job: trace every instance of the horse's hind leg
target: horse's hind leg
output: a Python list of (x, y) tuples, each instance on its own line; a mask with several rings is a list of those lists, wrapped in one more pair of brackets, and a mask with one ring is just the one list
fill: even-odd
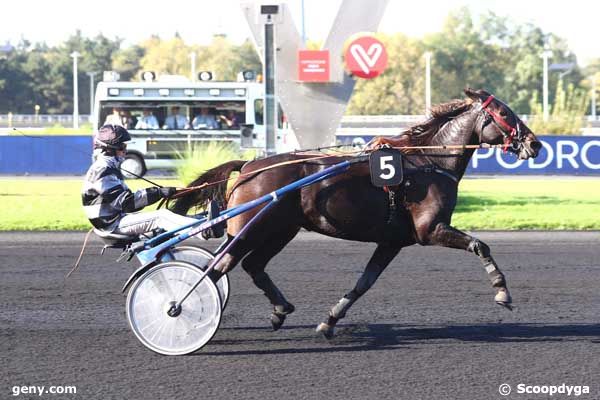
[[(244, 256), (249, 253), (252, 249), (249, 244), (245, 239), (239, 239), (223, 256), (219, 262), (216, 265), (214, 269), (209, 275), (212, 281), (216, 283), (223, 275), (231, 271)], [(220, 253), (230, 242), (234, 240), (233, 236), (227, 234), (227, 239), (220, 245), (218, 251), (215, 253)]]
[(330, 311), (327, 321), (318, 325), (316, 331), (321, 333), (328, 339), (332, 338), (334, 333), (334, 328), (338, 321), (345, 317), (346, 313), (352, 305), (355, 302), (370, 289), (383, 271), (398, 253), (402, 247), (379, 244), (375, 251), (353, 289), (344, 296)]
[(512, 311), (512, 299), (507, 287), (506, 279), (493, 258), (489, 247), (485, 243), (458, 230), (444, 223), (439, 223), (433, 232), (429, 235), (427, 244), (439, 245), (445, 247), (462, 249), (476, 254), (480, 259), (493, 287), (497, 291), (494, 299), (496, 303)]
[(271, 322), (274, 331), (278, 330), (283, 324), (287, 316), (295, 310), (294, 305), (287, 301), (282, 293), (273, 282), (265, 270), (267, 263), (287, 245), (295, 236), (299, 232), (299, 227), (293, 227), (288, 230), (266, 238), (261, 246), (256, 248), (247, 256), (242, 260), (242, 267), (250, 276), (257, 287), (262, 290), (273, 306), (273, 310), (271, 316)]

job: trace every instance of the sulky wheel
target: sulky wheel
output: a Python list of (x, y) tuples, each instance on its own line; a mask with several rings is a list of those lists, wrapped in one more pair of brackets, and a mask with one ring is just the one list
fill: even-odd
[[(184, 261), (195, 265), (204, 271), (210, 262), (216, 257), (209, 251), (200, 247), (186, 246), (181, 246), (170, 249), (169, 253), (174, 260)], [(229, 279), (225, 273), (216, 284), (221, 299), (222, 309), (225, 309), (228, 301), (230, 288), (229, 283)], [(166, 261), (165, 257), (160, 261)]]
[(177, 309), (173, 307), (198, 281), (202, 274), (201, 270), (189, 263), (180, 261), (170, 261), (156, 265), (146, 272), (132, 284), (127, 297), (126, 314), (131, 328), (138, 339), (151, 350), (164, 355), (179, 355), (188, 354), (198, 350), (209, 342), (218, 329), (221, 319), (221, 303), (218, 291), (214, 283), (206, 277)]

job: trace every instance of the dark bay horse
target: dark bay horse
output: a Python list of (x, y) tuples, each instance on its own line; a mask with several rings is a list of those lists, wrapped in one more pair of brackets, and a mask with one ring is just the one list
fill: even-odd
[[(377, 247), (356, 284), (330, 311), (327, 320), (316, 328), (329, 339), (333, 334), (334, 327), (356, 300), (366, 293), (387, 266), (403, 247), (415, 244), (441, 246), (466, 250), (479, 257), (495, 291), (495, 303), (511, 308), (511, 299), (505, 278), (492, 257), (488, 245), (452, 227), (451, 219), (457, 200), (458, 181), (462, 178), (474, 149), (412, 151), (404, 156), (410, 163), (410, 171), (403, 184), (395, 192), (397, 207), (391, 207), (389, 194), (371, 184), (367, 162), (353, 165), (348, 172), (325, 180), (284, 196), (224, 257), (216, 268), (214, 280), (230, 270), (241, 260), (244, 269), (273, 305), (271, 320), (274, 330), (279, 329), (294, 307), (284, 296), (265, 271), (266, 264), (291, 241), (301, 228), (348, 240), (377, 243)], [(511, 152), (523, 159), (537, 156), (541, 143), (509, 107), (486, 92), (466, 89), (467, 99), (454, 101), (433, 107), (428, 120), (409, 129), (399, 136), (389, 138), (377, 137), (370, 145), (371, 149), (383, 144), (395, 146), (418, 145), (451, 145), (506, 144)], [(251, 172), (281, 162), (314, 157), (314, 153), (278, 155), (249, 162), (231, 161), (206, 172), (189, 186), (195, 186), (229, 177), (233, 170), (250, 175), (238, 178), (228, 196), (228, 208), (254, 199), (340, 161), (341, 157), (332, 157), (281, 166), (252, 174)], [(174, 211), (185, 214), (189, 208), (215, 194), (201, 191), (180, 199), (174, 205)], [(228, 241), (259, 211), (255, 209), (229, 221), (227, 225)], [(222, 197), (225, 193), (225, 183), (217, 189)]]

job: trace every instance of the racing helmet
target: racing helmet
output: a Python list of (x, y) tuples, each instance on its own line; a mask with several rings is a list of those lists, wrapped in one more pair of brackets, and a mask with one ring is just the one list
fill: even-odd
[(106, 124), (99, 129), (94, 136), (94, 149), (111, 150), (122, 150), (125, 148), (124, 143), (132, 139), (127, 129), (119, 125)]

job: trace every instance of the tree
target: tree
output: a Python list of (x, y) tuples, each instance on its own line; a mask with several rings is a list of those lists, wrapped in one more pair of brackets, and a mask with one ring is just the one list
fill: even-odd
[(9, 54), (0, 60), (0, 108), (3, 113), (11, 112), (16, 113), (20, 113), (28, 109), (31, 104), (29, 100), (30, 94), (30, 88), (28, 84), (28, 77), (22, 67), (26, 60), (26, 50), (29, 45), (27, 41), (23, 41)]
[(141, 60), (140, 65), (142, 70), (152, 70), (159, 74), (168, 74), (190, 76), (191, 70), (190, 53), (195, 52), (197, 56), (196, 63), (197, 72), (204, 70), (213, 72), (215, 80), (224, 81), (236, 80), (238, 72), (250, 69), (258, 72), (263, 68), (251, 42), (247, 41), (239, 46), (233, 45), (224, 35), (215, 35), (211, 43), (206, 46), (195, 45), (190, 47), (179, 36), (166, 41), (154, 36), (141, 44), (144, 54)]
[[(596, 107), (598, 108), (600, 101), (600, 58), (597, 58), (588, 63), (588, 65), (583, 69), (582, 74), (586, 77), (582, 80), (581, 84), (583, 87), (590, 91), (590, 99), (594, 94), (591, 90), (595, 88)], [(596, 115), (598, 115), (598, 110), (596, 110)], [(590, 114), (592, 113), (590, 107)], [(595, 80), (595, 83), (592, 81)]]
[(359, 79), (355, 86), (355, 90), (348, 107), (346, 114), (369, 115), (388, 114), (419, 114), (424, 113), (425, 102), (424, 95), (424, 68), (423, 47), (418, 41), (401, 34), (397, 34), (392, 36), (378, 35), (379, 39), (383, 42), (388, 52), (388, 66), (385, 72), (377, 78), (369, 80)]
[[(432, 103), (438, 103), (463, 96), (462, 90), (467, 86), (486, 89), (507, 102), (516, 113), (527, 114), (532, 113), (531, 98), (542, 90), (542, 51), (548, 46), (553, 52), (551, 63), (575, 63), (575, 68), (563, 77), (565, 87), (591, 89), (590, 75), (596, 74), (596, 83), (600, 88), (600, 59), (582, 71), (577, 65), (577, 60), (563, 39), (529, 23), (518, 23), (508, 18), (490, 12), (474, 17), (467, 7), (462, 7), (449, 14), (441, 31), (418, 39), (399, 34), (379, 36), (386, 45), (389, 55), (389, 68), (379, 77), (373, 80), (358, 80), (347, 112), (353, 114), (422, 114), (424, 110), (424, 51), (432, 51)], [(122, 47), (122, 39), (99, 35), (86, 39), (78, 30), (61, 45), (50, 47), (43, 43), (32, 44), (24, 40), (11, 51), (0, 55), (0, 112), (32, 113), (35, 104), (39, 104), (43, 113), (72, 113), (72, 51), (82, 53), (79, 62), (79, 109), (86, 109), (90, 99), (87, 71), (117, 70), (125, 81), (136, 79), (140, 71), (151, 70), (160, 75), (173, 74), (189, 77), (191, 72), (190, 53), (195, 51), (197, 71), (208, 70), (214, 72), (216, 80), (233, 81), (241, 70), (262, 71), (262, 65), (252, 43), (247, 41), (240, 45), (234, 45), (223, 35), (215, 35), (209, 45), (186, 44), (178, 34), (166, 41), (154, 36), (138, 44)], [(550, 103), (554, 102), (560, 73), (552, 70), (549, 75)], [(308, 48), (320, 48), (320, 42), (309, 42)]]
[(73, 51), (77, 51), (82, 55), (79, 59), (78, 77), (79, 83), (79, 108), (89, 105), (90, 98), (89, 85), (84, 84), (89, 79), (85, 72), (107, 70), (111, 68), (113, 54), (120, 48), (121, 39), (112, 40), (100, 35), (92, 39), (83, 37), (78, 31), (59, 46), (50, 47), (43, 43), (32, 44), (24, 39), (5, 59), (0, 60), (0, 112), (33, 113), (35, 105), (40, 105), (42, 113), (70, 113), (73, 109), (73, 92), (72, 59), (70, 55)]
[[(494, 27), (494, 30), (486, 29), (486, 40), (491, 43), (499, 38), (503, 39), (497, 43), (501, 50), (498, 54), (498, 59), (503, 65), (503, 78), (497, 90), (500, 97), (509, 100), (514, 110), (520, 113), (530, 113), (529, 104), (534, 92), (542, 90), (542, 76), (543, 64), (541, 56), (545, 49), (549, 49), (553, 52), (549, 63), (577, 63), (574, 55), (569, 49), (565, 40), (555, 35), (543, 33), (542, 29), (529, 23), (523, 24), (516, 24), (508, 19), (499, 17), (491, 12), (482, 17), (481, 26), (486, 27)], [(577, 67), (563, 78), (565, 82), (578, 85), (581, 80), (581, 75)], [(556, 87), (560, 77), (559, 72), (550, 72), (549, 77), (549, 87)], [(553, 102), (553, 93), (550, 93), (550, 102)]]
[[(462, 97), (462, 89), (467, 86), (485, 89), (510, 103), (512, 109), (518, 113), (527, 114), (531, 112), (530, 103), (534, 91), (542, 89), (542, 62), (541, 55), (545, 47), (549, 47), (553, 52), (552, 63), (576, 63), (576, 58), (569, 49), (565, 40), (555, 35), (544, 33), (540, 28), (528, 23), (519, 24), (506, 17), (502, 17), (489, 12), (474, 20), (468, 8), (464, 7), (451, 12), (447, 18), (441, 32), (426, 36), (424, 40), (425, 47), (433, 52), (432, 72), (433, 102), (436, 103), (454, 97)], [(566, 83), (572, 83), (576, 86), (580, 85), (581, 73), (576, 66), (564, 79)], [(550, 87), (555, 87), (559, 78), (559, 73), (550, 73)]]
[(120, 74), (120, 79), (124, 81), (133, 81), (142, 69), (141, 62), (145, 54), (145, 49), (139, 45), (133, 45), (125, 49), (121, 49), (115, 53), (112, 62), (112, 69)]
[(499, 50), (496, 46), (486, 43), (483, 36), (476, 26), (468, 9), (464, 7), (449, 14), (441, 32), (426, 36), (424, 40), (425, 47), (432, 51), (432, 103), (445, 102), (451, 98), (462, 98), (464, 87), (482, 88), (496, 93), (502, 79), (504, 63), (498, 62), (499, 56)]
[(48, 79), (48, 72), (51, 68), (48, 55), (49, 48), (44, 44), (36, 44), (31, 50), (26, 53), (26, 59), (22, 66), (22, 70), (29, 77), (27, 92), (30, 99), (21, 105), (25, 108), (24, 113), (31, 113), (36, 104), (40, 106), (40, 113), (48, 113), (47, 107), (48, 99), (52, 97), (51, 85)]
[(141, 44), (144, 54), (140, 62), (141, 70), (146, 70), (155, 71), (158, 75), (165, 74), (189, 76), (191, 71), (189, 54), (191, 49), (184, 42), (182, 38), (177, 36), (168, 40), (162, 40), (156, 35)]
[(538, 99), (537, 91), (535, 92), (531, 102), (531, 107), (533, 115), (528, 123), (529, 128), (539, 134), (579, 134), (581, 129), (588, 102), (588, 97), (586, 91), (580, 88), (576, 88), (573, 83), (568, 83), (566, 92), (563, 87), (564, 85), (561, 79), (558, 83), (553, 103), (551, 107), (551, 112), (548, 121), (543, 121), (542, 106)]
[(93, 38), (84, 38), (79, 30), (74, 34), (70, 36), (65, 43), (57, 48), (55, 58), (58, 67), (55, 72), (57, 79), (66, 83), (60, 86), (54, 86), (54, 90), (58, 93), (61, 100), (61, 105), (56, 107), (61, 108), (63, 113), (70, 113), (73, 109), (72, 103), (73, 97), (72, 59), (70, 54), (75, 51), (80, 53), (78, 68), (78, 79), (79, 85), (78, 90), (79, 110), (88, 109), (91, 98), (89, 82), (89, 78), (86, 72), (111, 70), (113, 57), (120, 48), (122, 40), (118, 38), (110, 39), (100, 34)]

